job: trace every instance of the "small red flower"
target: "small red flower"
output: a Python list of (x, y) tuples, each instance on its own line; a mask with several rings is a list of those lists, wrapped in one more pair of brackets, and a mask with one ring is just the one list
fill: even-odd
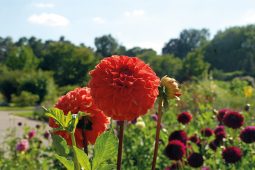
[(226, 138), (226, 134), (224, 126), (217, 126), (214, 131), (214, 132), (216, 139), (216, 140), (221, 141), (224, 139), (222, 138)]
[(247, 126), (246, 128), (241, 131), (240, 136), (241, 140), (246, 143), (251, 143), (255, 142), (255, 126)]
[(188, 159), (188, 164), (192, 167), (197, 168), (202, 166), (204, 161), (203, 158), (203, 156), (201, 154), (197, 153), (193, 153), (188, 157), (187, 161)]
[(235, 129), (240, 128), (244, 123), (244, 116), (238, 112), (233, 111), (229, 111), (231, 112), (228, 112), (224, 115), (223, 120), (224, 124), (228, 127)]
[(173, 132), (172, 132), (169, 137), (168, 140), (170, 141), (174, 140), (178, 140), (185, 144), (186, 144), (186, 143), (188, 139), (186, 132), (182, 130), (178, 130)]
[(212, 136), (214, 132), (213, 131), (213, 130), (209, 128), (205, 128), (201, 130), (201, 134), (206, 137), (208, 137)]
[(22, 139), (18, 144), (17, 142), (16, 149), (16, 150), (20, 152), (25, 151), (27, 151), (29, 148), (29, 141), (26, 139)]
[(186, 147), (185, 146), (181, 141), (177, 140), (173, 140), (171, 141), (170, 141), (166, 148), (165, 147), (164, 154), (171, 160), (178, 160), (183, 159), (181, 158), (185, 155), (186, 151)]
[(177, 118), (178, 122), (184, 124), (188, 124), (192, 119), (192, 114), (188, 112), (183, 112), (179, 114)]
[[(75, 137), (77, 146), (81, 148), (84, 147), (83, 138), (85, 135), (86, 139), (86, 143), (93, 144), (94, 144), (97, 137), (106, 130), (108, 123), (109, 125), (109, 120), (103, 113), (103, 112), (96, 107), (92, 98), (90, 94), (90, 89), (86, 87), (84, 88), (77, 88), (74, 90), (69, 92), (65, 95), (59, 98), (59, 99), (55, 107), (61, 109), (66, 114), (69, 112), (73, 113), (71, 114), (76, 114), (80, 111), (85, 112), (91, 114), (85, 118), (86, 122), (82, 122), (82, 118), (79, 122), (76, 129), (75, 133)], [(68, 145), (72, 145), (71, 138), (71, 137), (67, 132), (63, 131), (58, 131), (54, 133), (61, 136), (66, 140)], [(51, 117), (49, 120), (49, 125), (54, 128), (55, 128), (59, 127)], [(88, 125), (88, 124), (92, 126), (85, 129), (85, 134), (82, 134), (82, 126), (84, 125)]]
[(189, 137), (189, 139), (190, 141), (198, 145), (200, 144), (200, 138), (195, 134)]
[(223, 118), (226, 113), (232, 110), (229, 110), (231, 109), (225, 108), (220, 110), (219, 109), (217, 116), (218, 121), (221, 123), (223, 122)]
[(153, 70), (149, 66), (139, 59), (135, 57), (119, 56), (115, 55), (104, 59), (97, 65), (95, 69), (90, 72), (91, 78), (89, 85), (91, 89), (91, 94), (94, 99), (95, 103), (105, 114), (113, 119), (118, 120), (127, 120), (131, 121), (138, 117), (147, 113), (148, 109), (152, 108), (156, 99), (158, 95), (158, 89), (160, 81)]
[(30, 139), (31, 139), (36, 135), (36, 131), (35, 130), (31, 130), (30, 132), (29, 130), (28, 137)]
[(222, 156), (226, 163), (235, 163), (239, 161), (240, 159), (241, 161), (242, 155), (242, 150), (240, 148), (233, 146), (231, 147), (229, 147), (223, 150), (222, 155)]

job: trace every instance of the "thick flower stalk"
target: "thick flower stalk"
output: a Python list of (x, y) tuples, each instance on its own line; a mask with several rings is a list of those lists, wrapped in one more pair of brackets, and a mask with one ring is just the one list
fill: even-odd
[(157, 125), (155, 141), (154, 153), (153, 157), (152, 166), (152, 170), (155, 170), (156, 166), (157, 155), (158, 153), (159, 137), (161, 124), (162, 110), (163, 105), (165, 102), (166, 104), (168, 99), (175, 99), (179, 100), (179, 97), (181, 94), (178, 84), (175, 79), (171, 78), (167, 76), (164, 76), (161, 80), (159, 90), (160, 88), (160, 92), (158, 102), (158, 114)]
[(126, 120), (131, 121), (142, 115), (147, 113), (148, 109), (152, 108), (159, 93), (158, 89), (160, 81), (153, 70), (149, 66), (139, 59), (135, 57), (121, 56), (114, 55), (114, 56), (103, 59), (96, 67), (95, 69), (90, 72), (91, 78), (89, 85), (91, 89), (91, 94), (94, 100), (96, 105), (108, 116), (115, 120), (119, 121), (120, 128), (119, 137), (119, 148), (117, 164), (117, 170), (121, 169), (122, 145), (124, 130), (124, 121)]

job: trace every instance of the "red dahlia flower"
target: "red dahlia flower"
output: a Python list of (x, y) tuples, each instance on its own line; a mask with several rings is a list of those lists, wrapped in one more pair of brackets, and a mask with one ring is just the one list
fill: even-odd
[(166, 148), (165, 147), (164, 154), (171, 160), (178, 160), (183, 159), (181, 158), (185, 155), (186, 151), (186, 147), (185, 146), (181, 141), (177, 140), (173, 140), (171, 141), (170, 141)]
[(217, 126), (214, 131), (214, 132), (216, 139), (217, 140), (222, 141), (224, 137), (225, 138), (226, 138), (226, 134), (224, 126)]
[[(86, 87), (84, 88), (77, 88), (74, 90), (69, 92), (65, 95), (59, 98), (59, 99), (55, 107), (62, 110), (66, 115), (69, 111), (73, 114), (77, 114), (80, 111), (85, 112), (91, 114), (88, 116), (86, 116), (86, 122), (83, 122), (83, 119), (80, 120), (77, 126), (75, 133), (75, 137), (77, 146), (81, 148), (84, 147), (83, 140), (83, 136), (87, 137), (86, 138), (86, 143), (93, 144), (94, 144), (96, 139), (100, 134), (106, 130), (107, 126), (109, 123), (109, 119), (105, 116), (101, 110), (97, 109), (92, 98), (90, 94), (90, 89)], [(61, 136), (66, 139), (68, 145), (72, 145), (70, 133), (69, 135), (66, 131), (58, 131), (54, 133), (57, 134)], [(57, 128), (58, 126), (51, 117), (49, 120), (49, 125), (54, 128)], [(85, 134), (82, 134), (82, 127), (84, 124), (86, 128), (85, 130)]]
[(200, 145), (200, 138), (195, 134), (189, 137), (189, 139), (190, 141), (198, 145)]
[(246, 143), (251, 143), (255, 142), (255, 126), (247, 126), (246, 128), (241, 131), (240, 136), (241, 140)]
[(156, 99), (158, 95), (158, 88), (160, 81), (153, 70), (141, 60), (135, 57), (119, 56), (115, 55), (104, 59), (97, 65), (95, 69), (90, 72), (91, 78), (89, 85), (91, 89), (91, 94), (94, 99), (95, 103), (105, 114), (113, 119), (118, 120), (128, 120), (130, 121), (138, 117), (147, 113), (148, 109), (152, 108)]
[(235, 163), (239, 161), (240, 159), (241, 161), (242, 156), (242, 152), (240, 148), (233, 146), (231, 147), (229, 147), (223, 150), (222, 155), (222, 156), (226, 163)]
[(188, 124), (192, 119), (192, 114), (188, 112), (183, 112), (179, 114), (177, 118), (178, 122), (184, 124)]
[(240, 128), (244, 123), (244, 116), (238, 112), (233, 111), (229, 111), (231, 112), (228, 112), (224, 115), (223, 120), (224, 124), (228, 127), (235, 129)]
[(213, 131), (213, 130), (209, 128), (205, 128), (201, 130), (201, 134), (206, 137), (208, 137), (212, 136), (214, 132)]
[(196, 168), (202, 166), (204, 161), (203, 158), (203, 156), (201, 154), (197, 153), (193, 153), (188, 157), (187, 161), (188, 159), (188, 164), (192, 167)]
[(232, 110), (229, 110), (231, 109), (225, 108), (220, 110), (219, 109), (217, 116), (218, 121), (221, 123), (223, 122), (223, 118), (226, 113)]
[(26, 139), (21, 139), (21, 140), (18, 144), (17, 142), (16, 149), (16, 150), (20, 152), (25, 151), (27, 151), (29, 148), (29, 141)]
[(174, 140), (178, 140), (185, 144), (186, 144), (186, 143), (188, 139), (186, 132), (182, 130), (178, 130), (173, 132), (172, 132), (169, 137), (168, 140), (170, 141)]

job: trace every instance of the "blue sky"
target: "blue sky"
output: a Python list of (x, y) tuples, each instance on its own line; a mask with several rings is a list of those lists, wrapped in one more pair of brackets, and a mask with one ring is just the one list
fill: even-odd
[(15, 40), (23, 36), (35, 36), (44, 40), (49, 39), (58, 40), (62, 34), (69, 40), (77, 44), (82, 43), (94, 47), (94, 38), (106, 34), (111, 34), (122, 44), (129, 48), (136, 46), (140, 46), (146, 48), (153, 48), (159, 52), (166, 42), (171, 38), (177, 37), (181, 31), (186, 28), (208, 28), (212, 36), (219, 30), (223, 30), (229, 26), (243, 25), (255, 23), (255, 0), (0, 0), (0, 37), (12, 36)]

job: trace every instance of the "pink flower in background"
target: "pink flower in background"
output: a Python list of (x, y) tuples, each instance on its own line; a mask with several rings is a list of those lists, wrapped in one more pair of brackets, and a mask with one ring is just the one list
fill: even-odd
[(34, 137), (36, 135), (36, 131), (35, 130), (31, 130), (28, 134), (28, 138), (30, 139)]
[(22, 139), (16, 146), (16, 150), (20, 152), (25, 151), (27, 151), (29, 148), (29, 143), (27, 139)]

